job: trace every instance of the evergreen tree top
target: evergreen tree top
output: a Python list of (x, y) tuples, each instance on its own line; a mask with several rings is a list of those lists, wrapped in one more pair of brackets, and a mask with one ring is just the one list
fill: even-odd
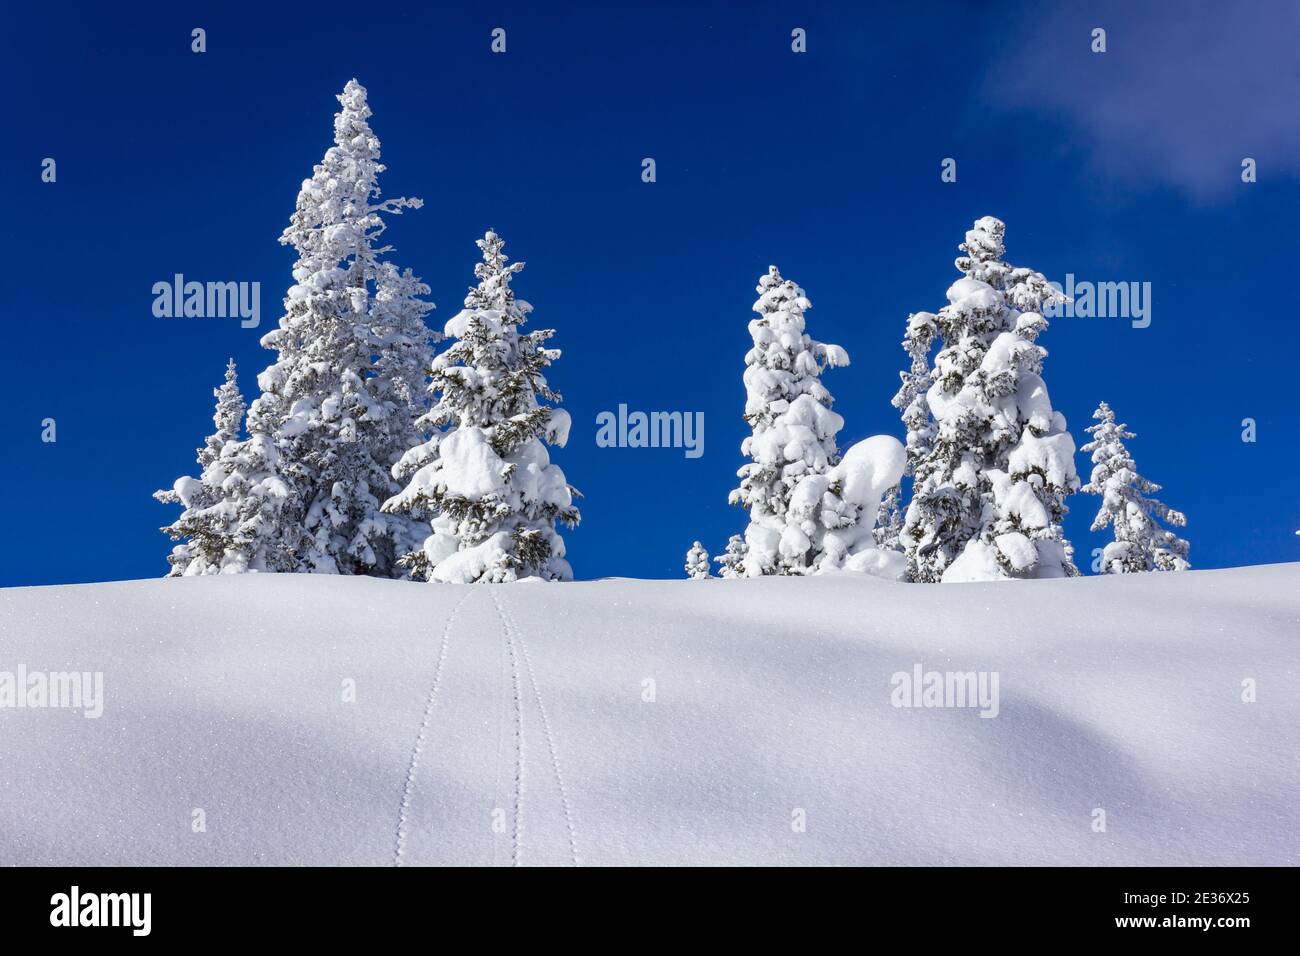
[(1125, 424), (1116, 422), (1115, 413), (1104, 400), (1092, 416), (1099, 423), (1088, 427), (1084, 430), (1095, 437), (1083, 445), (1080, 450), (1091, 455), (1091, 460), (1095, 466), (1090, 481), (1082, 490), (1091, 493), (1102, 493), (1109, 481), (1132, 487), (1145, 494), (1161, 491), (1161, 486), (1140, 475), (1136, 469), (1136, 464), (1123, 440), (1138, 437)]
[(1116, 422), (1115, 414), (1108, 404), (1103, 401), (1091, 416), (1099, 423), (1085, 428), (1086, 432), (1095, 436), (1093, 440), (1083, 445), (1080, 450), (1084, 452), (1100, 451), (1101, 455), (1094, 455), (1094, 462), (1114, 456), (1115, 451), (1124, 451), (1122, 440), (1136, 438), (1136, 434), (1129, 431), (1126, 424)]
[(971, 230), (966, 232), (965, 241), (958, 247), (965, 255), (955, 261), (956, 266), (961, 272), (969, 273), (979, 264), (1000, 261), (1005, 253), (1005, 224), (1000, 220), (991, 216), (985, 216), (975, 222)]
[(470, 288), (464, 304), (467, 309), (495, 310), (505, 313), (503, 317), (514, 324), (521, 324), (532, 309), (531, 305), (521, 300), (517, 300), (510, 286), (511, 277), (524, 269), (525, 263), (515, 262), (507, 265), (508, 257), (504, 252), (505, 241), (494, 230), (490, 229), (476, 243), (482, 254), (482, 261), (475, 265), (474, 272), (479, 281), (478, 285)]
[(229, 358), (223, 383), (212, 391), (217, 401), (213, 416), (215, 432), (206, 438), (204, 447), (198, 450), (198, 463), (205, 467), (218, 459), (226, 443), (238, 439), (243, 423), (246, 407), (244, 398), (238, 387), (236, 362)]
[[(1095, 425), (1089, 426), (1084, 430), (1091, 434), (1097, 434), (1099, 440), (1104, 436), (1113, 436), (1123, 438), (1135, 438), (1135, 434), (1127, 431), (1127, 425), (1122, 423), (1116, 424), (1115, 415), (1108, 403), (1102, 401), (1091, 417), (1099, 422)], [(1086, 451), (1090, 450), (1098, 443), (1095, 441), (1084, 446), (1081, 450)]]
[(759, 295), (759, 299), (754, 303), (753, 310), (761, 315), (760, 321), (770, 318), (773, 314), (785, 312), (789, 322), (802, 326), (802, 312), (812, 307), (803, 289), (791, 280), (782, 277), (776, 265), (770, 265), (766, 274), (761, 276), (755, 290)]
[(294, 213), (279, 242), (294, 247), (301, 259), (294, 276), (302, 283), (315, 273), (336, 267), (340, 261), (351, 258), (361, 265), (363, 280), (370, 279), (374, 257), (391, 249), (372, 245), (386, 228), (381, 213), (400, 214), (403, 208), (420, 208), (423, 201), (417, 198), (399, 198), (380, 201), (378, 175), (387, 169), (380, 160), (380, 141), (367, 122), (372, 114), (366, 99), (366, 89), (354, 78), (336, 98), (342, 107), (334, 119), (334, 146), (327, 149), (321, 162), (314, 166), (312, 177), (302, 182)]

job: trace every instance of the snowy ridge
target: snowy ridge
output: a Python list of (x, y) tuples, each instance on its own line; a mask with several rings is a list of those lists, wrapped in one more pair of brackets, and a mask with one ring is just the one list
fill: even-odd
[[(1300, 565), (1240, 569), (928, 588), (855, 575), (723, 581), (606, 581), (554, 586), (437, 586), (357, 577), (238, 575), (0, 591), (0, 669), (103, 671), (103, 716), (92, 720), (67, 710), (1, 708), (0, 864), (591, 864), (648, 863), (1061, 864), (1298, 864), (1300, 694)], [(975, 709), (893, 707), (891, 675), (925, 669), (998, 673), (998, 716), (983, 720)], [(1242, 702), (1242, 680), (1257, 682), (1257, 703)], [(1097, 808), (1106, 810), (1106, 832), (1093, 831)], [(193, 832), (194, 810), (202, 810), (206, 832)], [(340, 691), (354, 680), (355, 703)]]

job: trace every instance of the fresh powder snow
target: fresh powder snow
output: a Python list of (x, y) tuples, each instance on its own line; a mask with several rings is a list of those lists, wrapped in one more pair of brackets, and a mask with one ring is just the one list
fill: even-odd
[[(436, 585), (353, 576), (247, 574), (0, 591), (0, 669), (103, 672), (102, 715), (95, 719), (58, 709), (1, 709), (0, 860), (9, 865), (330, 864), (863, 864), (1294, 865), (1300, 862), (1300, 698), (1293, 689), (1300, 669), (1298, 565), (924, 588), (852, 574), (709, 581), (605, 581), (554, 586)], [(995, 708), (896, 706), (898, 686), (918, 671), (977, 673), (999, 692)], [(1257, 682), (1255, 703), (1244, 701), (1243, 681)]]

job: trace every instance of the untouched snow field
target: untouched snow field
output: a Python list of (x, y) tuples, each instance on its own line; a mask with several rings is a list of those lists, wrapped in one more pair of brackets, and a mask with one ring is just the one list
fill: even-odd
[[(426, 585), (356, 578), (250, 575), (0, 590), (0, 671), (103, 671), (103, 715), (94, 720), (68, 709), (0, 708), (0, 864), (926, 864), (1295, 864), (1300, 862), (1300, 565), (995, 585), (907, 586), (858, 576), (697, 582), (608, 581), (559, 585)], [(998, 672), (998, 716), (984, 719), (975, 708), (895, 708), (892, 675), (923, 670)], [(1244, 679), (1256, 681), (1257, 703), (1242, 702)], [(1095, 809), (1105, 810), (1105, 832), (1094, 832)]]

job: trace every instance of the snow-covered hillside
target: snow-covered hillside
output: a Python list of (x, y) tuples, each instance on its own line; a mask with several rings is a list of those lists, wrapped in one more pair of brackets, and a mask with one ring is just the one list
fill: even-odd
[[(597, 864), (642, 863), (1073, 864), (1299, 864), (1300, 566), (1282, 565), (1233, 570), (953, 586), (900, 585), (858, 576), (694, 582), (609, 581), (560, 585), (427, 585), (355, 577), (249, 575), (0, 591), (0, 672), (103, 671), (103, 715), (95, 720), (65, 709), (0, 708), (0, 864)], [(893, 674), (925, 670), (997, 673), (997, 716), (985, 719), (976, 708), (897, 708)], [(1245, 680), (1254, 680), (1257, 702), (1243, 702)]]

